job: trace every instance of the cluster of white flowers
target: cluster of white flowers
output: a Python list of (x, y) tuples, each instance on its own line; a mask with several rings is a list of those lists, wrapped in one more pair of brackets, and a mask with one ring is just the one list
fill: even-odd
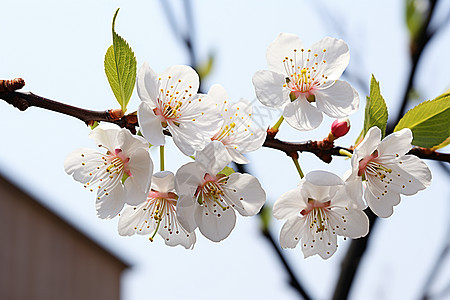
[[(206, 95), (198, 93), (199, 77), (193, 69), (187, 66), (171, 66), (159, 76), (145, 62), (138, 72), (137, 89), (141, 102), (137, 114), (143, 138), (113, 124), (101, 124), (89, 134), (101, 148), (105, 148), (106, 154), (89, 149), (79, 149), (71, 153), (65, 161), (65, 171), (91, 191), (97, 190), (97, 213), (100, 218), (107, 219), (120, 215), (118, 233), (125, 236), (139, 234), (150, 235), (151, 241), (158, 232), (169, 246), (181, 245), (191, 249), (196, 241), (195, 231), (197, 227), (204, 236), (213, 241), (221, 241), (229, 235), (236, 222), (235, 210), (245, 217), (257, 214), (267, 199), (257, 178), (247, 174), (231, 173), (221, 173), (230, 162), (249, 163), (243, 154), (256, 150), (262, 146), (266, 136), (265, 130), (252, 127), (252, 106), (245, 100), (230, 104), (224, 88), (215, 84)], [(163, 171), (153, 174), (153, 165), (149, 152), (149, 146), (164, 146), (166, 133), (171, 135), (177, 147), (187, 156), (195, 155), (195, 161), (181, 166), (177, 172)]]
[[(236, 223), (236, 211), (242, 216), (253, 216), (259, 212), (266, 200), (266, 195), (258, 180), (249, 174), (231, 173), (227, 167), (232, 161), (242, 164), (250, 162), (243, 154), (259, 149), (266, 139), (266, 130), (252, 127), (252, 106), (244, 99), (230, 104), (225, 89), (219, 85), (212, 86), (207, 94), (198, 94), (199, 77), (193, 69), (187, 66), (172, 66), (159, 75), (145, 63), (139, 70), (137, 78), (137, 92), (142, 101), (136, 113), (143, 138), (113, 124), (101, 124), (89, 134), (106, 153), (88, 149), (79, 149), (70, 154), (65, 162), (65, 171), (90, 190), (97, 190), (97, 213), (100, 218), (108, 219), (120, 215), (118, 226), (119, 234), (126, 236), (137, 234), (150, 235), (151, 241), (158, 232), (169, 246), (181, 245), (186, 248), (192, 248), (196, 241), (195, 229), (215, 243), (228, 237)], [(412, 133), (408, 128), (392, 134), (381, 140), (381, 130), (374, 126), (367, 133), (364, 139), (354, 150), (351, 161), (352, 167), (342, 178), (327, 171), (311, 171), (302, 178), (296, 188), (281, 195), (273, 205), (274, 218), (287, 220), (281, 230), (280, 241), (282, 248), (295, 248), (299, 242), (305, 257), (317, 254), (326, 260), (337, 250), (337, 235), (352, 238), (364, 237), (369, 231), (369, 220), (363, 210), (369, 206), (379, 217), (389, 217), (400, 200), (400, 194), (412, 195), (430, 185), (432, 175), (426, 164), (416, 157), (406, 153), (411, 149)], [(267, 59), (270, 70), (256, 71), (253, 81), (257, 98), (266, 106), (283, 108), (282, 119), (297, 130), (312, 130), (321, 124), (324, 113), (333, 118), (345, 118), (356, 111), (359, 105), (359, 94), (347, 82), (339, 80), (349, 61), (349, 50), (344, 41), (327, 37), (316, 43), (310, 49), (304, 48), (299, 38), (292, 34), (281, 33), (267, 49)], [(195, 160), (182, 166), (174, 173), (162, 170), (153, 174), (153, 164), (148, 150), (150, 146), (164, 146), (166, 135), (170, 135), (181, 152), (188, 156), (195, 155)], [(350, 124), (346, 119), (333, 122), (332, 140), (346, 134)]]

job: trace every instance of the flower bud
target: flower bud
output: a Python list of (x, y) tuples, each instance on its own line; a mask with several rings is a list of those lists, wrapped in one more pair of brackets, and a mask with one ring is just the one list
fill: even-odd
[(350, 128), (350, 122), (348, 118), (343, 118), (341, 119), (337, 119), (332, 123), (331, 128), (331, 135), (336, 139), (343, 136), (347, 134)]

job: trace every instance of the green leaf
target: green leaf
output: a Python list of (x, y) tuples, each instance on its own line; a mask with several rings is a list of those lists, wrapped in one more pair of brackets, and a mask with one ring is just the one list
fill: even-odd
[(214, 58), (215, 58), (214, 54), (210, 53), (207, 60), (199, 65), (196, 69), (201, 81), (207, 77), (210, 73), (213, 67), (214, 63)]
[(234, 173), (235, 173), (234, 169), (233, 169), (230, 167), (226, 166), (223, 170), (218, 173), (218, 174), (222, 174), (228, 176)]
[(407, 112), (395, 127), (394, 131), (398, 131), (404, 128), (410, 128), (413, 134), (413, 145), (427, 148), (431, 148), (439, 145), (445, 141), (450, 135), (450, 93), (446, 93), (432, 100), (426, 101), (418, 105)]
[(131, 97), (134, 87), (136, 79), (137, 65), (136, 59), (134, 53), (131, 48), (125, 40), (115, 32), (115, 22), (119, 9), (117, 9), (113, 19), (112, 26), (113, 44), (108, 49), (106, 53), (104, 62), (105, 72), (112, 90), (124, 113)]
[(380, 92), (379, 81), (378, 83), (373, 75), (372, 75), (370, 87), (370, 94), (367, 98), (365, 110), (364, 129), (364, 136), (368, 131), (371, 127), (376, 126), (381, 129), (382, 134), (384, 138), (388, 116), (387, 106), (383, 97)]

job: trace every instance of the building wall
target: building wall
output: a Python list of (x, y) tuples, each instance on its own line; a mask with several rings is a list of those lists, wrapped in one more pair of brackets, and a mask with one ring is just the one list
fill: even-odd
[(94, 299), (99, 300), (103, 299), (112, 300), (120, 299), (120, 274), (128, 266), (117, 258), (102, 248), (44, 207), (31, 197), (0, 176), (0, 299), (11, 300), (45, 300), (60, 299), (67, 300)]

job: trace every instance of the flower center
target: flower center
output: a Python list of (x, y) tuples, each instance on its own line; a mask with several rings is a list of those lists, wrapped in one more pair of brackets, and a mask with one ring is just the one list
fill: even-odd
[(163, 221), (165, 229), (166, 227), (171, 235), (173, 224), (177, 224), (176, 220), (175, 209), (178, 197), (175, 193), (169, 192), (163, 193), (155, 190), (151, 190), (147, 198), (148, 203), (147, 207), (150, 211), (150, 217), (157, 223), (155, 230), (149, 240), (152, 241), (159, 229)]
[(110, 152), (107, 154), (109, 154), (107, 158), (105, 159), (110, 162), (110, 166), (107, 167), (106, 171), (111, 174), (115, 173), (119, 174), (123, 172), (125, 174), (128, 176), (132, 175), (130, 171), (127, 167), (127, 163), (129, 162), (130, 158), (126, 157), (121, 149), (115, 149), (114, 154)]
[(312, 54), (311, 50), (300, 49), (300, 56), (299, 58), (297, 49), (294, 49), (293, 54), (293, 58), (286, 57), (283, 60), (283, 64), (287, 75), (286, 80), (286, 84), (283, 86), (290, 90), (290, 97), (291, 101), (295, 101), (299, 96), (303, 96), (310, 102), (315, 102), (314, 90), (318, 88), (320, 85), (325, 84), (328, 77), (323, 74), (322, 73), (323, 66), (326, 62), (324, 58), (327, 49), (323, 49), (323, 54), (321, 60), (317, 53)]
[(310, 224), (310, 229), (313, 229), (316, 225), (316, 233), (322, 232), (328, 228), (328, 222), (327, 211), (329, 210), (331, 202), (329, 201), (323, 202), (317, 201), (311, 198), (308, 198), (307, 208), (302, 210), (300, 213), (303, 216), (308, 216), (311, 221)]
[(236, 125), (235, 122), (233, 122), (221, 128), (221, 130), (212, 137), (211, 140), (215, 140), (222, 141), (234, 133), (234, 129)]
[(223, 190), (222, 185), (226, 184), (228, 177), (222, 174), (218, 174), (217, 176), (213, 176), (207, 173), (206, 173), (204, 177), (204, 183), (198, 186), (194, 195), (198, 203), (208, 209), (212, 214), (217, 214), (220, 218), (220, 213), (217, 213), (217, 206), (224, 211), (230, 208), (230, 207), (226, 202), (224, 198), (225, 195)]
[(388, 174), (392, 172), (392, 169), (390, 169), (377, 162), (376, 160), (378, 156), (378, 152), (376, 150), (374, 153), (365, 157), (359, 161), (359, 163), (358, 176), (362, 176), (364, 180), (365, 178), (365, 174), (373, 176), (378, 177), (383, 181), (383, 180), (387, 175)]

